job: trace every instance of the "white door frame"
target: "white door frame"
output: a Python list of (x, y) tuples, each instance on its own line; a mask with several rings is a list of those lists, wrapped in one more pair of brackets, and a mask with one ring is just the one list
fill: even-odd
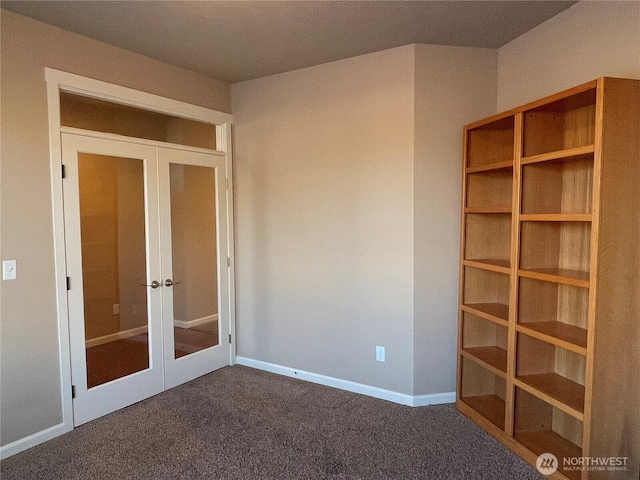
[[(220, 300), (228, 302), (231, 340), (229, 364), (233, 365), (236, 361), (234, 256), (232, 154), (231, 126), (233, 122), (232, 115), (112, 84), (45, 67), (45, 78), (47, 89), (50, 156), (54, 245), (55, 276), (62, 411), (62, 433), (73, 430), (73, 415), (70, 349), (69, 312), (67, 301), (67, 282), (63, 198), (61, 130), (67, 130), (60, 125), (60, 91), (67, 92), (211, 124), (216, 125), (216, 153), (223, 153), (225, 157), (227, 188), (228, 274), (229, 293), (228, 298)], [(172, 145), (173, 148), (188, 150), (203, 151), (179, 145)], [(122, 140), (136, 141), (130, 138), (117, 136)], [(116, 137), (108, 134), (101, 134), (110, 137)], [(160, 143), (146, 141), (145, 143)]]

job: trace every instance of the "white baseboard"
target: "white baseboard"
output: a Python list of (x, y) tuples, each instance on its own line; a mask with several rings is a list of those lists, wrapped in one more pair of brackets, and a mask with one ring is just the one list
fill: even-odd
[(50, 440), (63, 434), (71, 430), (64, 427), (66, 426), (62, 423), (61, 423), (11, 443), (0, 447), (0, 460), (7, 458), (13, 455)]
[(290, 377), (297, 378), (314, 383), (336, 388), (385, 400), (408, 406), (423, 406), (435, 404), (452, 403), (455, 401), (455, 392), (449, 392), (427, 395), (413, 396), (337, 378), (291, 368), (240, 356), (236, 356), (236, 363), (242, 365)]
[(185, 321), (174, 319), (174, 326), (182, 328), (190, 328), (206, 323), (218, 320), (218, 314), (208, 316), (199, 318), (187, 321)]
[(413, 406), (418, 407), (431, 405), (455, 403), (456, 397), (456, 392), (443, 392), (445, 393), (430, 394), (413, 396)]
[(144, 333), (146, 333), (148, 329), (147, 325), (142, 326), (131, 329), (87, 340), (85, 343), (86, 348), (88, 348), (119, 340), (128, 338)]

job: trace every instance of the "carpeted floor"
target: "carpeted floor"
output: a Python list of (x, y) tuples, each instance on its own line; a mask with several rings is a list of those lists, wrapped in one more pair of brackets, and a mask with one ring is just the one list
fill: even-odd
[(449, 405), (413, 408), (240, 366), (233, 365), (77, 428), (69, 433), (0, 462), (1, 480), (22, 479), (273, 479), (440, 479), (541, 480), (540, 475)]

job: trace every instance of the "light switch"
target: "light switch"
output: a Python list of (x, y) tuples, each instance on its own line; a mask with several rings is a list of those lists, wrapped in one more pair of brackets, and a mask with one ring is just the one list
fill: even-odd
[(17, 265), (16, 260), (3, 260), (3, 280), (15, 280), (17, 277)]

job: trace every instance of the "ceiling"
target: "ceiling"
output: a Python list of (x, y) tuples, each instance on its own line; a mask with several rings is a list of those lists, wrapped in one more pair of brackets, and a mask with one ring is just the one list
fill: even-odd
[(570, 1), (343, 1), (29, 1), (2, 1), (1, 7), (134, 52), (232, 83), (274, 74), (413, 43), (498, 48), (577, 2)]

